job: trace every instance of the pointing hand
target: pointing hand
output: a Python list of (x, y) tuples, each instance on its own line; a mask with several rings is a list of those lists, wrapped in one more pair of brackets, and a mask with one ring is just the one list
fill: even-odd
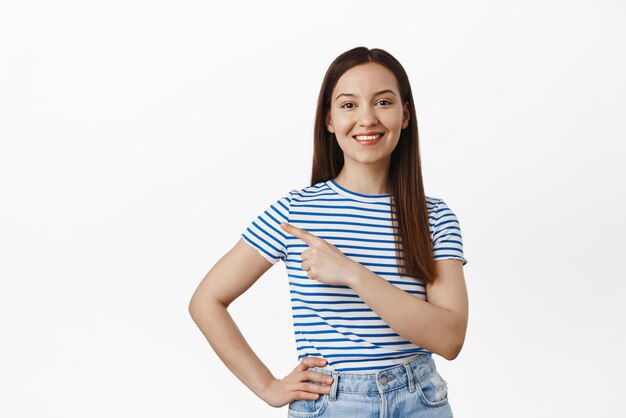
[(294, 226), (288, 223), (283, 222), (280, 227), (290, 234), (300, 239), (310, 247), (301, 253), (302, 263), (302, 270), (307, 273), (308, 278), (316, 280), (330, 285), (341, 286), (349, 286), (358, 276), (361, 270), (367, 268), (344, 255), (340, 250), (330, 243), (305, 230)]

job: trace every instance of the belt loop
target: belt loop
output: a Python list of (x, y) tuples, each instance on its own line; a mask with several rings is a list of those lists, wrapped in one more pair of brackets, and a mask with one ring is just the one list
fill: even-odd
[(329, 394), (329, 400), (332, 401), (336, 401), (337, 397), (338, 385), (339, 376), (339, 372), (333, 371), (332, 372), (333, 382), (332, 382)]
[(404, 363), (404, 366), (406, 370), (408, 382), (408, 386), (409, 392), (413, 393), (416, 390), (411, 367), (411, 363)]

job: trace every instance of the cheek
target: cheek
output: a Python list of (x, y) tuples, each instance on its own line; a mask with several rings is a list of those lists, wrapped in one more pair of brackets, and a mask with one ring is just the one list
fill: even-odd
[(388, 129), (397, 129), (401, 128), (402, 122), (402, 118), (403, 116), (401, 112), (396, 113), (396, 112), (383, 113), (379, 118), (380, 122), (384, 124)]
[(336, 112), (331, 111), (331, 116), (334, 128), (337, 134), (344, 135), (351, 131), (355, 122), (351, 119), (354, 119), (349, 115), (343, 114)]
[(334, 125), (337, 132), (343, 135), (347, 135), (353, 128), (354, 126), (354, 122), (348, 118), (342, 117), (344, 118), (339, 118), (335, 120)]

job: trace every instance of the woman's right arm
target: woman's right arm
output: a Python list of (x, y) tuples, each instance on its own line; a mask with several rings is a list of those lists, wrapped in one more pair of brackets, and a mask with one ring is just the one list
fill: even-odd
[[(254, 352), (245, 339), (227, 309), (232, 302), (249, 288), (273, 265), (241, 238), (233, 248), (222, 257), (205, 276), (193, 294), (189, 304), (189, 311), (194, 321), (206, 338), (213, 349), (230, 371), (258, 396), (271, 406), (279, 407), (297, 399), (316, 399), (318, 393), (328, 393), (328, 376), (308, 370), (309, 367), (320, 367), (319, 358), (307, 357), (284, 379), (276, 379), (265, 365)], [(307, 380), (323, 383), (326, 385), (308, 384)]]

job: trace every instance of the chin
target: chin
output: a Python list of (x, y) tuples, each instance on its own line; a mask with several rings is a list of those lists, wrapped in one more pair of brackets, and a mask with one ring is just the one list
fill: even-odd
[(377, 163), (389, 159), (391, 154), (385, 154), (387, 155), (365, 156), (350, 156), (351, 159), (357, 162), (364, 164), (368, 164)]

